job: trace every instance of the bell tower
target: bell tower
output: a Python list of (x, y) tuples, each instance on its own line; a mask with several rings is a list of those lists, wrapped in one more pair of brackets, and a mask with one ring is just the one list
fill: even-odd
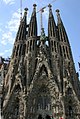
[[(21, 20), (20, 24), (14, 44), (13, 49), (13, 51), (11, 59), (7, 73), (4, 79), (3, 87), (2, 108), (3, 119), (53, 119), (80, 119), (80, 82), (77, 75), (74, 64), (73, 56), (72, 55), (71, 48), (67, 34), (58, 9), (56, 10), (57, 14), (57, 24), (56, 24), (52, 10), (52, 6), (50, 4), (48, 5), (49, 9), (48, 28), (48, 36), (46, 36), (45, 31), (46, 30), (42, 26), (41, 30), (41, 34), (42, 35), (38, 36), (37, 31), (38, 31), (37, 26), (37, 19), (36, 4), (33, 5), (33, 10), (29, 24), (28, 26), (27, 21), (27, 7), (25, 10), (23, 18)], [(43, 7), (43, 9), (45, 8), (47, 7)]]

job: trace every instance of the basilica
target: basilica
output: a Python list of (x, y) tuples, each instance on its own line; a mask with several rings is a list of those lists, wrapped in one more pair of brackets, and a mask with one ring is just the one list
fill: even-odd
[[(56, 10), (57, 18), (57, 24), (56, 24), (52, 10), (52, 6), (50, 4), (48, 5), (49, 9), (48, 22), (48, 29), (41, 28), (41, 33), (39, 36), (37, 32), (38, 30), (38, 26), (39, 22), (37, 21), (36, 10), (36, 4), (34, 4), (32, 13), (31, 18), (29, 24), (27, 24), (27, 8), (25, 8), (24, 15), (22, 19), (21, 20), (20, 24), (15, 40), (11, 57), (5, 76), (3, 78), (3, 83), (1, 101), (1, 111), (2, 119), (80, 119), (80, 83), (79, 79), (78, 74), (75, 69), (71, 48), (67, 34), (62, 20), (58, 9)], [(46, 37), (45, 30), (48, 30), (48, 34)]]

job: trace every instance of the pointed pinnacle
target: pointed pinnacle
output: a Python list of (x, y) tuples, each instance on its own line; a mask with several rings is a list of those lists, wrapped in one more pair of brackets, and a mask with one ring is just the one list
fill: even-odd
[(56, 10), (57, 16), (60, 16), (59, 11), (60, 13), (59, 9)]
[(36, 6), (38, 5), (34, 4), (33, 3), (33, 8), (36, 12)]
[(27, 14), (28, 8), (25, 8), (24, 11), (25, 16)]
[(48, 5), (49, 9), (51, 9), (52, 5), (50, 4)]
[(58, 24), (62, 22), (60, 17), (60, 13), (58, 12), (60, 12), (58, 8), (56, 11), (57, 14)]
[(58, 14), (60, 12), (58, 8), (56, 11)]
[(32, 5), (35, 7), (38, 5), (34, 4)]
[(52, 5), (50, 4), (48, 5), (49, 9), (49, 12), (52, 12)]

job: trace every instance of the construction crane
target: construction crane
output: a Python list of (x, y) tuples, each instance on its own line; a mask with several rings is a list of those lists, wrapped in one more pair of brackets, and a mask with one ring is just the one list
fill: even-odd
[[(38, 11), (35, 13), (39, 13), (40, 11), (40, 18), (41, 26), (41, 30), (43, 27), (42, 17), (42, 13), (43, 13), (45, 8), (47, 8), (49, 4), (47, 4), (47, 5), (43, 7)], [(20, 0), (20, 22), (22, 19), (22, 0)], [(49, 3), (51, 4), (57, 0), (53, 0)]]
[[(40, 11), (40, 17), (41, 27), (41, 31), (43, 27), (43, 26), (42, 13), (45, 11), (43, 10), (49, 6), (49, 4), (47, 4), (47, 5), (43, 7), (38, 11), (35, 13), (39, 13)], [(51, 4), (57, 0), (52, 0), (53, 1), (49, 3)]]
[(45, 11), (43, 10), (47, 7), (44, 7), (40, 9), (37, 13), (41, 12), (40, 13), (40, 17), (41, 27), (41, 31), (43, 27), (42, 13)]
[(20, 0), (20, 22), (22, 19), (22, 0)]

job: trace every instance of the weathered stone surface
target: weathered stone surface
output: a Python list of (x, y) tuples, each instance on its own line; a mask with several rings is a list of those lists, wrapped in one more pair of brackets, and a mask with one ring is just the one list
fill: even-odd
[(30, 27), (26, 28), (28, 26), (26, 23), (26, 15), (28, 14), (25, 14), (21, 22), (17, 35), (14, 45), (12, 56), (6, 76), (5, 75), (3, 84), (2, 101), (2, 111), (3, 119), (39, 119), (39, 117), (41, 117), (46, 118), (50, 116), (50, 118), (54, 117), (54, 119), (60, 119), (61, 116), (64, 119), (80, 119), (80, 83), (77, 75), (75, 69), (70, 46), (66, 32), (62, 21), (60, 17), (59, 10), (57, 10), (58, 22), (57, 27), (54, 20), (53, 13), (52, 15), (51, 5), (49, 5), (49, 10), (48, 31), (48, 37), (45, 36), (44, 28), (43, 30), (42, 28), (41, 36), (37, 36), (37, 23), (36, 14), (35, 9), (36, 11), (36, 5), (34, 5), (34, 7), (32, 15), (29, 26)]

